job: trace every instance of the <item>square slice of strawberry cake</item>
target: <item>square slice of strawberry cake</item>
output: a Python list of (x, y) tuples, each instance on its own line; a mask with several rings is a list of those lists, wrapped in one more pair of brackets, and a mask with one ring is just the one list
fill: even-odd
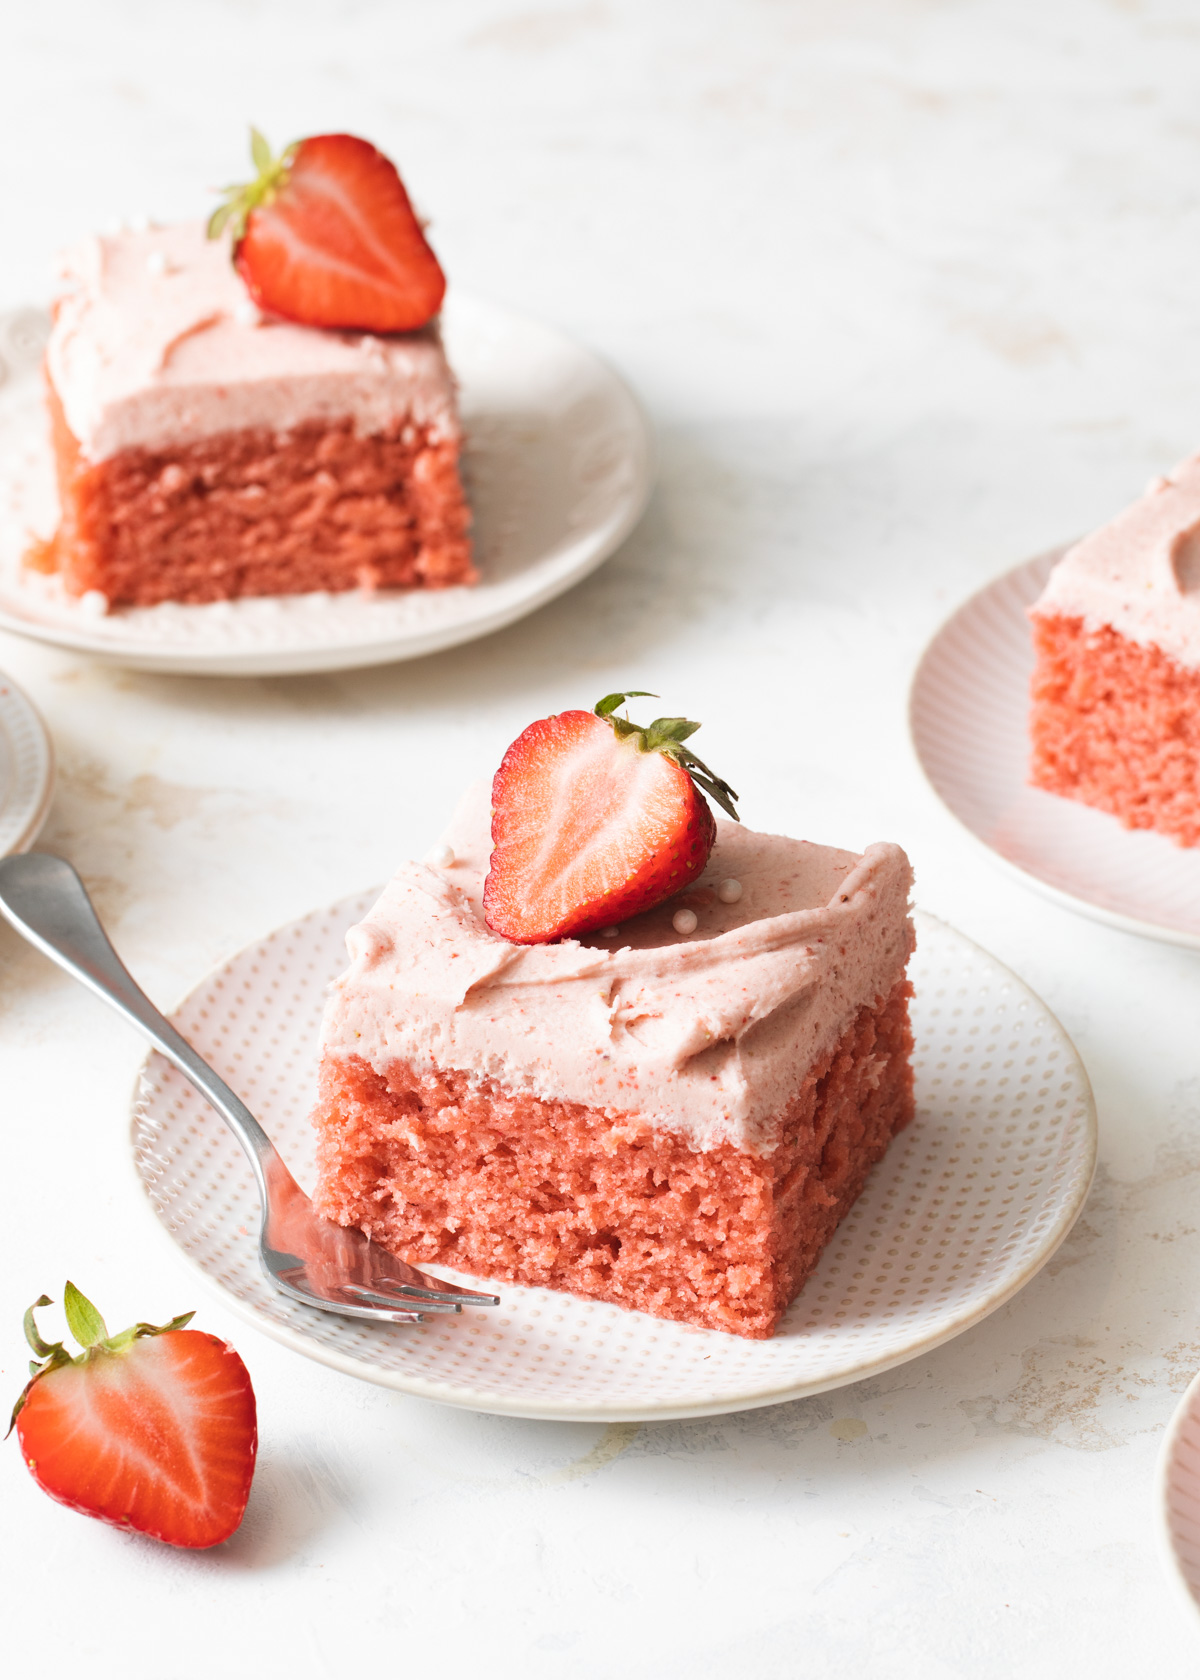
[(230, 261), (229, 251), (197, 223), (93, 238), (66, 258), (45, 365), (61, 510), (57, 536), (31, 556), (31, 564), (60, 575), (68, 592), (118, 607), (363, 588), (437, 588), (474, 581), (465, 502), (458, 467), (461, 438), (454, 383), (435, 323), (417, 331), (384, 335), (323, 329), (260, 312)]
[(1030, 779), (1035, 786), (1113, 814), (1129, 829), (1154, 829), (1189, 847), (1200, 845), (1200, 459), (1197, 455), (1151, 485), (1145, 494), (1112, 521), (1070, 549), (1054, 568), (1042, 596), (1031, 609), (1036, 662), (1032, 682)]
[(751, 1337), (769, 1337), (894, 1135), (914, 1114), (906, 965), (914, 940), (908, 910), (911, 870), (899, 846), (874, 845), (861, 855), (721, 824), (688, 889), (612, 927), (538, 944), (501, 936), (485, 921), (484, 874), (497, 872), (487, 789), (469, 794), (430, 863), (404, 863), (366, 919), (347, 935), (352, 965), (333, 987), (323, 1022), (318, 1110), (319, 1210), (411, 1260), (609, 1301), (674, 1320)]

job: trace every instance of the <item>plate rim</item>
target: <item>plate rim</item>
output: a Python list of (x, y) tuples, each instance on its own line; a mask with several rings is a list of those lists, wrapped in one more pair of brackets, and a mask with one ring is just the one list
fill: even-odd
[(39, 709), (20, 684), (5, 671), (0, 671), (0, 686), (8, 690), (7, 695), (0, 695), (0, 711), (10, 706), (12, 710), (21, 712), (39, 740), (43, 756), (43, 767), (37, 793), (29, 809), (28, 817), (15, 842), (8, 847), (4, 855), (14, 855), (28, 851), (35, 843), (49, 813), (56, 787), (57, 764), (53, 738)]
[(1200, 1371), (1196, 1372), (1180, 1398), (1169, 1420), (1157, 1455), (1152, 1492), (1156, 1534), (1161, 1565), (1176, 1590), (1177, 1601), (1181, 1597), (1194, 1626), (1200, 1627), (1200, 1603), (1184, 1572), (1172, 1535), (1169, 1500), (1170, 1478), (1175, 1452), (1185, 1423), (1194, 1409), (1200, 1409)]
[[(904, 1348), (808, 1382), (790, 1383), (744, 1395), (691, 1403), (665, 1402), (660, 1405), (549, 1405), (544, 1401), (525, 1401), (469, 1385), (438, 1382), (365, 1364), (274, 1320), (228, 1290), (182, 1247), (156, 1213), (136, 1158), (136, 1131), (142, 1079), (155, 1052), (149, 1048), (138, 1066), (131, 1095), (125, 1154), (137, 1199), (159, 1236), (193, 1273), (206, 1293), (260, 1332), (306, 1358), (347, 1375), (411, 1397), (493, 1415), (562, 1422), (657, 1422), (732, 1414), (810, 1397), (879, 1375), (933, 1351), (984, 1320), (1018, 1294), (1048, 1263), (1076, 1224), (1091, 1191), (1098, 1161), (1098, 1123), (1093, 1089), (1083, 1059), (1063, 1025), (1035, 991), (1010, 968), (953, 925), (918, 907), (913, 912), (915, 923), (932, 922), (984, 958), (1047, 1016), (1057, 1030), (1080, 1084), (1085, 1172), (1078, 1175), (1074, 1193), (1025, 1266), (938, 1330)], [(259, 940), (251, 940), (195, 982), (168, 1013), (172, 1020), (193, 995)], [(326, 914), (365, 894), (348, 894), (281, 927)]]
[[(944, 618), (920, 652), (909, 683), (907, 713), (909, 744), (925, 784), (971, 843), (985, 854), (993, 866), (1060, 906), (1123, 932), (1190, 949), (1200, 949), (1200, 935), (1115, 911), (1053, 884), (1004, 855), (972, 827), (943, 794), (921, 752), (916, 718), (920, 686), (943, 638), (960, 617), (984, 597), (1021, 574), (1048, 564), (1052, 565), (1072, 544), (1066, 543), (1052, 547), (996, 575), (965, 598)], [(1134, 842), (1138, 832), (1121, 830)]]
[[(646, 409), (628, 382), (606, 357), (559, 325), (465, 290), (454, 294), (466, 313), (478, 309), (546, 333), (591, 364), (627, 409), (625, 459), (630, 472), (629, 485), (619, 505), (602, 522), (562, 544), (550, 575), (514, 600), (510, 598), (487, 609), (485, 596), (474, 594), (485, 606), (471, 621), (345, 644), (313, 643), (304, 648), (220, 651), (184, 648), (175, 651), (92, 639), (85, 627), (55, 625), (13, 613), (0, 602), (0, 630), (125, 669), (185, 676), (282, 676), (351, 670), (421, 658), (491, 635), (544, 606), (579, 583), (608, 559), (632, 532), (646, 511), (657, 478), (653, 430)], [(0, 324), (37, 306), (24, 303), (2, 313)], [(28, 368), (17, 375), (18, 382), (36, 377)], [(547, 564), (544, 555), (527, 569)]]

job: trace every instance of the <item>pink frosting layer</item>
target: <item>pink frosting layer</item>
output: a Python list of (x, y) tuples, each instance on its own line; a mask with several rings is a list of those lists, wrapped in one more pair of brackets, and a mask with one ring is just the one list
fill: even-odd
[[(490, 850), (488, 787), (470, 791), (444, 837), (456, 856), (449, 868), (404, 862), (368, 916), (346, 937), (352, 965), (332, 988), (321, 1031), (323, 1055), (359, 1055), (380, 1073), (394, 1060), (464, 1071), (545, 1100), (571, 1101), (682, 1131), (701, 1148), (725, 1140), (762, 1154), (779, 1142), (772, 1123), (813, 1061), (831, 1047), (863, 1005), (872, 1006), (897, 984), (911, 950), (910, 865), (899, 846), (874, 844), (861, 855), (719, 823), (717, 843), (702, 881), (682, 898), (698, 912), (699, 928), (687, 937), (672, 929), (678, 899), (625, 923), (618, 936), (540, 946), (515, 946), (494, 935), (483, 921), (480, 898)], [(714, 887), (732, 875), (744, 888), (738, 904), (721, 904)]]
[(361, 433), (377, 432), (401, 417), (448, 437), (458, 436), (454, 383), (436, 329), (384, 339), (303, 327), (260, 315), (230, 263), (228, 241), (208, 241), (201, 223), (91, 238), (61, 259), (62, 290), (47, 351), (47, 367), (71, 429), (88, 459), (99, 460), (127, 447), (169, 447), (230, 429), (263, 428), (279, 433), (305, 421), (352, 418)]
[(1036, 615), (1082, 618), (1090, 631), (1110, 626), (1134, 642), (1155, 645), (1183, 666), (1200, 667), (1200, 456), (1193, 457), (1150, 485), (1145, 494), (1110, 522), (1071, 548), (1054, 568), (1044, 592), (1031, 610)]

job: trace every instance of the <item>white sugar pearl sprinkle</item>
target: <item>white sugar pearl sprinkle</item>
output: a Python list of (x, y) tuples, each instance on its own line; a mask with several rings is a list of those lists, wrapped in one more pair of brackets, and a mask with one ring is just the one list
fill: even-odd
[(698, 924), (698, 918), (695, 911), (685, 908), (677, 911), (672, 918), (672, 924), (675, 931), (681, 934), (688, 935), (696, 931)]
[(448, 844), (442, 843), (433, 847), (426, 855), (425, 861), (432, 867), (445, 869), (451, 867), (456, 860), (454, 851)]
[(151, 276), (160, 277), (165, 275), (168, 271), (168, 260), (164, 252), (160, 250), (153, 250), (146, 256), (146, 269)]
[(734, 878), (727, 878), (720, 883), (717, 888), (717, 897), (722, 903), (729, 904), (737, 903), (743, 895), (743, 887), (740, 881)]

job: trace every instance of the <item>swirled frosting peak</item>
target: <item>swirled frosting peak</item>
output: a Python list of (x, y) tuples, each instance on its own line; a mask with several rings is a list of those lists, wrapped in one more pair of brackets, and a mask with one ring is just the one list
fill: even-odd
[(1031, 610), (1033, 615), (1081, 618), (1089, 632), (1110, 626), (1133, 642), (1155, 645), (1184, 667), (1200, 668), (1200, 454), (1185, 461), (1165, 477), (1156, 478), (1141, 497), (1110, 521), (1069, 549), (1054, 568), (1043, 593)]

